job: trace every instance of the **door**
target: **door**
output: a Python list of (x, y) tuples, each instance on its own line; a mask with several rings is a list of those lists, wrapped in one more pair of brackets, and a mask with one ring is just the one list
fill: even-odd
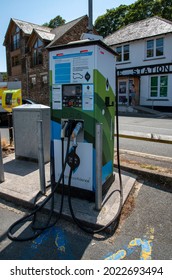
[(131, 87), (133, 83), (133, 80), (131, 79), (126, 79), (124, 80), (119, 80), (118, 83), (118, 100), (119, 104), (130, 106), (131, 104)]
[(125, 80), (119, 80), (118, 83), (118, 103), (120, 104), (127, 105), (128, 103), (128, 81), (127, 79)]

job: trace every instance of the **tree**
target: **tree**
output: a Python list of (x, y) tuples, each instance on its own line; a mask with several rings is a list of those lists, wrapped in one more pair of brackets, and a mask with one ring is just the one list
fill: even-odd
[(47, 22), (42, 25), (45, 26), (46, 26), (50, 28), (55, 28), (61, 25), (65, 24), (66, 20), (64, 19), (59, 15), (49, 21), (49, 23), (47, 23)]
[(145, 19), (156, 15), (166, 19), (172, 21), (172, 0), (137, 0), (137, 1), (130, 5), (120, 5), (119, 7), (112, 9), (108, 10), (105, 14), (98, 17), (95, 22), (95, 27), (99, 34), (103, 36), (104, 37), (116, 31), (122, 27), (131, 23)]
[(98, 17), (95, 22), (95, 27), (99, 34), (104, 37), (112, 33), (124, 25), (124, 20), (128, 11), (128, 6), (126, 5), (120, 5), (118, 8), (114, 9), (109, 9), (106, 14)]
[(172, 21), (172, 0), (161, 0), (160, 2), (162, 11), (161, 12), (161, 16), (164, 18)]
[(129, 5), (128, 10), (127, 16), (125, 18), (125, 25), (148, 18), (154, 16), (153, 11), (152, 12), (155, 2), (157, 1), (153, 0), (149, 0), (145, 1), (146, 0), (138, 0), (133, 4)]
[(3, 79), (4, 82), (8, 80), (8, 76), (6, 72), (5, 71), (2, 75)]

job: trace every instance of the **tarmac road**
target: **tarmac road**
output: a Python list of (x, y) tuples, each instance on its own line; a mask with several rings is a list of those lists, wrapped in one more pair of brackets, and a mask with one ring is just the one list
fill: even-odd
[(134, 116), (135, 117), (127, 116), (120, 116), (119, 118), (119, 122), (120, 130), (131, 131), (135, 132), (150, 133), (165, 135), (169, 135), (172, 136), (172, 125), (171, 127), (172, 120), (167, 118), (160, 119), (156, 117), (143, 117), (145, 118)]
[(172, 120), (170, 119), (159, 119), (156, 117), (146, 117), (142, 118), (140, 117), (120, 116), (119, 118), (120, 134), (125, 135), (130, 135), (135, 137), (135, 139), (121, 138), (120, 136), (120, 149), (139, 152), (143, 153), (150, 154), (157, 156), (170, 157), (172, 158), (172, 144), (167, 144), (163, 143), (146, 141), (138, 140), (139, 137), (146, 137), (152, 134), (155, 138), (170, 139), (172, 142), (172, 124), (171, 126)]
[[(46, 231), (39, 237), (33, 241), (21, 242), (12, 242), (7, 238), (6, 233), (9, 226), (16, 220), (23, 216), (29, 210), (25, 209), (20, 209), (16, 206), (0, 199), (0, 215), (1, 219), (0, 238), (0, 260), (40, 260), (44, 259), (51, 260), (99, 260), (108, 259), (117, 260), (121, 259), (132, 260), (148, 259), (157, 260), (168, 260), (172, 259), (172, 235), (171, 237), (172, 223), (171, 216), (172, 210), (171, 197), (172, 199), (171, 187), (165, 183), (161, 185), (158, 183), (145, 180), (144, 184), (137, 183), (124, 208), (119, 227), (117, 231), (111, 236), (107, 233), (100, 235), (93, 236), (82, 231), (75, 225), (64, 220), (60, 220), (58, 224), (52, 228)], [(28, 228), (22, 231), (26, 235)], [(41, 216), (42, 220), (46, 216)]]

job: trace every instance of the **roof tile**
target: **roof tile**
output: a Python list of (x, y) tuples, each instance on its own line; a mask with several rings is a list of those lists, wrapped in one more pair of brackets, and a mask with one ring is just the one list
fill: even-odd
[(150, 18), (133, 23), (126, 26), (122, 28), (110, 35), (105, 38), (104, 37), (104, 41), (107, 45), (111, 45), (110, 46), (119, 44), (132, 41), (143, 39), (155, 36), (161, 35), (172, 32), (172, 22), (162, 18), (156, 16)]

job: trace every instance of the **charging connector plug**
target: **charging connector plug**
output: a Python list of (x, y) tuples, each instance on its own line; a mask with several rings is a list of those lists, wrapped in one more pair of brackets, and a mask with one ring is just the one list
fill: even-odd
[(82, 130), (83, 126), (82, 122), (77, 122), (77, 123), (72, 133), (73, 145), (73, 146), (77, 146), (77, 142), (76, 139), (81, 130)]
[(65, 131), (65, 137), (70, 137), (71, 136), (74, 129), (76, 125), (76, 121), (74, 120), (69, 119), (67, 123), (67, 125)]
[(72, 133), (72, 138), (73, 138), (77, 137), (79, 133), (82, 129), (82, 122), (77, 122), (77, 123)]
[(67, 121), (63, 123), (61, 130), (61, 139), (64, 139), (65, 137), (65, 133), (68, 123), (68, 121)]

